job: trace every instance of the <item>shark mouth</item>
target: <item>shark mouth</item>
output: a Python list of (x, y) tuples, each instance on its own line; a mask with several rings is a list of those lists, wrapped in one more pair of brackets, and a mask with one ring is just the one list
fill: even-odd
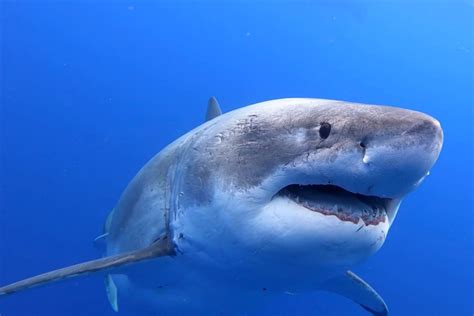
[(366, 226), (371, 225), (376, 225), (387, 220), (387, 210), (390, 204), (391, 199), (353, 193), (335, 185), (302, 185), (292, 184), (281, 189), (275, 196), (287, 198), (308, 210), (328, 216), (335, 216), (340, 220), (357, 224), (361, 219)]

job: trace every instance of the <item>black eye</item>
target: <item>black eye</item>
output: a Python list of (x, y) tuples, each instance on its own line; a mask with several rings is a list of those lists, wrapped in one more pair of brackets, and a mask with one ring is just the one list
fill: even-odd
[(319, 134), (321, 138), (325, 139), (329, 136), (331, 129), (331, 124), (330, 124), (326, 122), (322, 122), (320, 125)]

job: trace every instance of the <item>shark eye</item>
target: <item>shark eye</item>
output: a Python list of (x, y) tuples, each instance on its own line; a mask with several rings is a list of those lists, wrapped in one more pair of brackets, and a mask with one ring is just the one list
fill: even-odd
[(328, 138), (329, 135), (331, 130), (331, 124), (330, 124), (326, 122), (322, 122), (320, 125), (319, 133), (320, 137), (324, 139)]

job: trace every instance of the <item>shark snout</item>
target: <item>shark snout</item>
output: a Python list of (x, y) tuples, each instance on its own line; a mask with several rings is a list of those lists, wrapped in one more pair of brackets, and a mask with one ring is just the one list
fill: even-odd
[(430, 170), (438, 158), (442, 147), (443, 139), (443, 132), (439, 121), (423, 113), (409, 111), (400, 121), (395, 119), (383, 129), (371, 136), (366, 143), (360, 143), (363, 148), (363, 163), (365, 164), (367, 173), (378, 178), (375, 188), (380, 187), (380, 194), (395, 197), (402, 196), (416, 188), (428, 174)]
[(395, 150), (402, 151), (411, 147), (424, 148), (425, 152), (434, 154), (437, 157), (441, 148), (443, 140), (443, 132), (439, 121), (432, 117), (426, 114), (409, 110), (395, 109), (391, 109), (380, 115), (374, 122), (368, 122), (367, 126), (358, 128), (360, 140), (359, 145), (362, 147), (381, 147), (379, 146), (391, 147)]

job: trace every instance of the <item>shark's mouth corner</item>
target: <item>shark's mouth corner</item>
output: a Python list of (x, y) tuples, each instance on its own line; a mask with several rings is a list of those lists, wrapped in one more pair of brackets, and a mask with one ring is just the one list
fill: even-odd
[(391, 199), (354, 193), (335, 185), (307, 185), (291, 184), (280, 190), (274, 197), (281, 197), (286, 198), (307, 209), (327, 216), (335, 216), (340, 220), (346, 222), (351, 222), (355, 224), (362, 220), (365, 225), (377, 225), (388, 220), (387, 214)]

